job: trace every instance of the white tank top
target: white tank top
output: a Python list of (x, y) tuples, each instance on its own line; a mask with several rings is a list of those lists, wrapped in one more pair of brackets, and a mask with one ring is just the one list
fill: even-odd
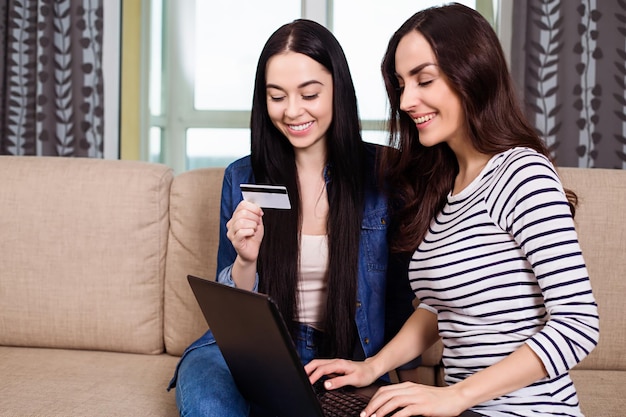
[(297, 293), (298, 301), (298, 322), (311, 326), (319, 330), (323, 330), (323, 320), (326, 309), (327, 293), (328, 246), (328, 240), (326, 235), (301, 235), (300, 273)]

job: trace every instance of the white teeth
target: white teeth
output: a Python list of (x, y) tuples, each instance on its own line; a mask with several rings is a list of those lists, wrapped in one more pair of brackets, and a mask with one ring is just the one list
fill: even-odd
[(436, 116), (434, 114), (430, 114), (425, 116), (424, 116), (413, 119), (415, 123), (420, 124), (424, 123), (430, 120)]
[(313, 122), (309, 122), (304, 124), (298, 125), (289, 125), (289, 126), (292, 130), (299, 131), (305, 130), (313, 124)]

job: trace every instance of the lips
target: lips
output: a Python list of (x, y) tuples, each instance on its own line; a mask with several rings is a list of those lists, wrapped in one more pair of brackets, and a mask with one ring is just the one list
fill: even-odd
[(435, 117), (435, 113), (432, 113), (425, 115), (415, 118), (413, 118), (413, 120), (417, 125), (422, 124), (431, 120)]
[(310, 127), (313, 123), (312, 121), (303, 124), (295, 125), (290, 124), (290, 125), (287, 126), (292, 130), (297, 131), (301, 131), (305, 130)]

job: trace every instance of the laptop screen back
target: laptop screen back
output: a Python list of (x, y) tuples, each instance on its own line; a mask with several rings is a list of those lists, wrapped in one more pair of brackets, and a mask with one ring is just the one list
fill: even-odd
[(249, 400), (275, 412), (281, 416), (319, 417), (323, 414), (297, 353), (286, 326), (275, 303), (265, 295), (235, 288), (193, 276), (188, 276), (188, 280), (234, 379), (241, 393)]

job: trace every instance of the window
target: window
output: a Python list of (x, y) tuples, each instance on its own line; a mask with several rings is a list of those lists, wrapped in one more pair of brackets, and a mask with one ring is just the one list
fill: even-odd
[[(404, 20), (417, 10), (415, 0), (362, 1), (357, 8), (352, 0), (242, 0), (227, 2), (204, 0), (150, 0), (150, 90), (148, 96), (149, 118), (144, 159), (168, 164), (178, 172), (206, 166), (225, 166), (230, 162), (249, 153), (249, 122), (256, 62), (266, 40), (280, 25), (300, 17), (316, 20), (331, 29), (343, 47), (349, 62), (356, 89), (365, 140), (380, 143), (385, 141), (386, 96), (379, 67), (388, 39)], [(496, 0), (472, 0), (461, 2), (477, 8), (493, 21)], [(445, 2), (423, 0), (418, 3), (421, 8)]]

